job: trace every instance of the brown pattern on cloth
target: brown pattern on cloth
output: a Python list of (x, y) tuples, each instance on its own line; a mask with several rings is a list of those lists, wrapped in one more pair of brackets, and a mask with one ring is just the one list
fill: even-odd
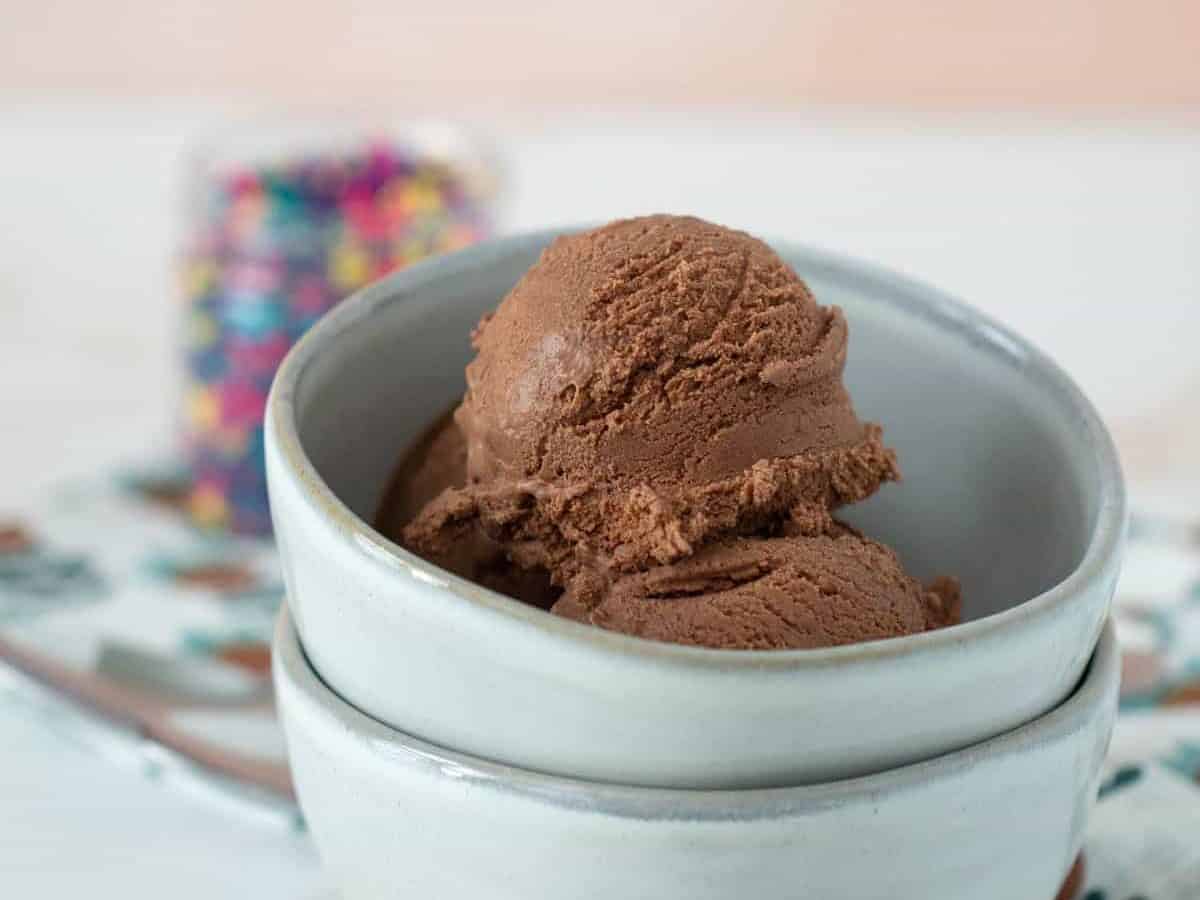
[(141, 497), (153, 505), (177, 512), (183, 513), (187, 508), (190, 484), (184, 480), (176, 478), (162, 478), (142, 480), (133, 485), (133, 489)]
[(238, 563), (205, 563), (178, 567), (173, 576), (176, 583), (189, 586), (210, 588), (217, 591), (229, 593), (243, 591), (254, 586), (259, 579), (246, 565)]
[(0, 555), (28, 553), (35, 546), (35, 541), (30, 531), (19, 522), (13, 521), (0, 521)]
[(1163, 696), (1160, 702), (1162, 706), (1177, 706), (1200, 705), (1200, 678), (1176, 686)]
[(256, 675), (266, 676), (270, 673), (271, 659), (271, 650), (269, 644), (258, 642), (243, 642), (225, 645), (215, 653), (215, 658)]
[(1122, 655), (1122, 666), (1120, 688), (1122, 696), (1134, 696), (1143, 694), (1153, 688), (1161, 679), (1164, 668), (1160, 655), (1132, 650), (1125, 650)]

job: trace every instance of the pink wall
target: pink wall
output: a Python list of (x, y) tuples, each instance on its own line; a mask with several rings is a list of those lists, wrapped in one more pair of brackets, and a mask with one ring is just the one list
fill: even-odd
[(520, 106), (573, 106), (582, 103), (723, 104), (779, 107), (829, 105), (930, 109), (1025, 109), (1190, 115), (1200, 108), (1200, 0), (858, 0), (749, 0), (721, 3), (710, 0), (604, 0), (590, 3), (375, 0), (305, 3), (301, 0), (113, 0), (106, 2), (0, 0), (0, 91), (7, 94), (86, 93), (127, 96), (200, 95), (308, 102), (381, 101), (409, 107), (500, 102)]

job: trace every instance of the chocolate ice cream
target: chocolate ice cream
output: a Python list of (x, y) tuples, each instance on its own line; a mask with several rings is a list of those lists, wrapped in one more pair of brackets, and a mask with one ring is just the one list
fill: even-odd
[(816, 536), (724, 538), (710, 543), (686, 560), (619, 577), (610, 583), (587, 577), (576, 578), (552, 610), (556, 614), (616, 631), (669, 642), (743, 649), (768, 649), (822, 647), (872, 640), (940, 627), (957, 619), (959, 602), (956, 584), (940, 581), (926, 589), (904, 572), (893, 550), (837, 524), (828, 533)]
[[(421, 484), (396, 489), (383, 529), (431, 560), (475, 580), (533, 579), (538, 606), (565, 589), (552, 612), (645, 637), (727, 647), (808, 647), (910, 633), (950, 621), (954, 587), (925, 592), (902, 571), (893, 553), (834, 522), (833, 512), (899, 477), (894, 453), (883, 445), (880, 427), (859, 420), (842, 382), (848, 329), (841, 309), (819, 305), (803, 282), (768, 246), (751, 236), (692, 218), (654, 216), (620, 222), (556, 240), (472, 336), (477, 356), (467, 367), (467, 390), (450, 429), (424, 446), (401, 476)], [(451, 456), (460, 474), (425, 502)], [(702, 575), (745, 569), (754, 576)]]
[[(627, 572), (686, 557), (705, 541), (721, 534), (752, 531), (802, 506), (813, 521), (825, 524), (828, 509), (864, 498), (897, 474), (894, 455), (882, 445), (879, 427), (860, 423), (840, 379), (846, 358), (847, 325), (840, 309), (821, 307), (791, 269), (761, 240), (696, 219), (658, 216), (624, 221), (555, 241), (473, 336), (478, 355), (467, 367), (468, 392), (455, 416), (468, 440), (468, 487), (435, 503), (423, 518), (430, 525), (451, 516), (478, 516), (489, 530), (565, 579), (586, 559), (598, 556)], [(418, 548), (425, 544), (420, 521), (407, 535)]]
[[(405, 528), (431, 501), (450, 488), (462, 488), (466, 483), (467, 452), (465, 439), (449, 411), (423, 434), (404, 457), (394, 474), (377, 518), (377, 525), (382, 533), (399, 539)], [(466, 519), (442, 528), (424, 555), (432, 562), (462, 577), (540, 608), (548, 609), (562, 592), (551, 583), (547, 570), (512, 565), (504, 547), (490, 537), (478, 521)]]

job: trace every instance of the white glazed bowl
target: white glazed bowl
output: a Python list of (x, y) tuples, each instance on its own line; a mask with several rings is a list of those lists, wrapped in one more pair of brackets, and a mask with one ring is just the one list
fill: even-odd
[(272, 509), (293, 616), (312, 664), (337, 694), (378, 720), (438, 745), (534, 770), (617, 783), (683, 787), (760, 787), (819, 782), (881, 771), (972, 744), (1036, 719), (1071, 692), (1096, 644), (1117, 575), (1124, 522), (1124, 492), (1112, 443), (1090, 404), (1055, 365), (1013, 333), (930, 288), (862, 264), (779, 243), (775, 245), (823, 301), (843, 306), (851, 326), (847, 382), (862, 418), (883, 423), (885, 439), (897, 449), (906, 480), (845, 513), (848, 519), (897, 549), (909, 570), (923, 579), (944, 572), (962, 578), (968, 622), (952, 629), (854, 646), (802, 651), (722, 651), (646, 641), (563, 620), (464, 581), (406, 552), (370, 526), (391, 468), (404, 448), (462, 392), (469, 328), (506, 293), (553, 235), (548, 233), (498, 240), (412, 267), (371, 286), (327, 315), (288, 355), (273, 386), (267, 418), (267, 460)]
[(450, 900), (698, 900), (822, 898), (952, 900), (1051, 900), (1080, 847), (1115, 715), (1119, 667), (1112, 627), (1106, 629), (1082, 683), (1064, 704), (1025, 726), (955, 753), (871, 776), (809, 787), (750, 790), (702, 791), (616, 786), (542, 775), (442, 749), (382, 725), (342, 701), (312, 672), (285, 612), (278, 625), (273, 666), (277, 693), (299, 798), (324, 862), (346, 900), (404, 897)]

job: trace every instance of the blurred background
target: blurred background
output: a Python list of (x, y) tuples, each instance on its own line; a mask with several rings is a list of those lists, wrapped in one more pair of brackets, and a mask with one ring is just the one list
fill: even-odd
[(1200, 6), (1188, 0), (959, 0), (837, 0), (567, 4), (520, 0), (433, 5), (377, 0), (312, 5), (276, 1), (0, 2), (0, 182), (6, 238), (0, 246), (0, 375), (16, 422), (2, 449), (9, 477), (0, 480), (0, 504), (14, 504), (61, 478), (172, 437), (180, 389), (178, 259), (185, 228), (186, 158), (233, 123), (347, 115), (385, 127), (431, 118), (472, 126), (493, 142), (503, 175), (495, 226), (502, 231), (656, 211), (690, 211), (733, 225), (873, 259), (945, 287), (1012, 324), (1059, 358), (1095, 398), (1116, 429), (1132, 475), (1151, 482), (1187, 468), (1200, 444), (1190, 402), (1200, 390), (1193, 339), (1200, 335), (1200, 52)]
[[(346, 290), (390, 267), (491, 234), (653, 212), (691, 212), (723, 223), (876, 261), (947, 289), (1029, 336), (1077, 378), (1113, 426), (1139, 505), (1183, 522), (1200, 505), (1200, 208), (1200, 4), (1190, 0), (715, 0), (584, 3), (372, 0), (307, 5), (273, 0), (0, 1), (0, 399), (0, 515), (38, 509), (60, 487), (136, 461), (185, 457), (213, 437), (222, 452), (253, 453), (255, 392), (225, 380), (230, 359), (267, 369), (309, 317)], [(113, 869), (112, 885), (155, 887), (184, 880), (196, 893), (269, 883), (271, 896), (303, 896), (315, 866), (308, 852), (265, 832), (232, 832), (220, 814), (176, 812), (172, 833), (211, 847), (253, 847), (236, 881), (204, 860), (173, 855), (163, 828), (145, 827), (125, 839), (165, 853), (136, 876)], [(51, 769), (6, 784), (11, 803), (46, 826), (0, 836), (35, 884), (59, 853), (81, 853), (93, 826)], [(315, 226), (289, 178), (301, 169), (323, 179), (333, 137), (399, 136), (364, 150), (367, 170), (387, 169), (357, 206)], [(224, 270), (229, 241), (239, 255), (286, 201), (322, 254), (320, 267), (290, 255), (274, 270)], [(94, 819), (120, 802), (150, 823), (165, 815), (162, 798), (130, 787), (86, 801)], [(247, 590), (238, 569), (159, 562), (155, 572)], [(264, 307), (255, 279), (309, 278), (315, 300), (298, 312), (298, 292)], [(267, 170), (248, 133), (300, 168)], [(0, 530), (0, 550), (35, 546), (17, 526)], [(180, 501), (219, 520), (223, 481), (214, 497)], [(467, 169), (428, 167), (430, 154), (471, 159)], [(57, 875), (64, 889), (83, 886), (64, 867)], [(437, 122), (433, 143), (407, 140)], [(107, 528), (73, 519), (72, 534)], [(286, 317), (273, 332), (257, 314)], [(28, 760), (47, 755), (30, 737)]]

